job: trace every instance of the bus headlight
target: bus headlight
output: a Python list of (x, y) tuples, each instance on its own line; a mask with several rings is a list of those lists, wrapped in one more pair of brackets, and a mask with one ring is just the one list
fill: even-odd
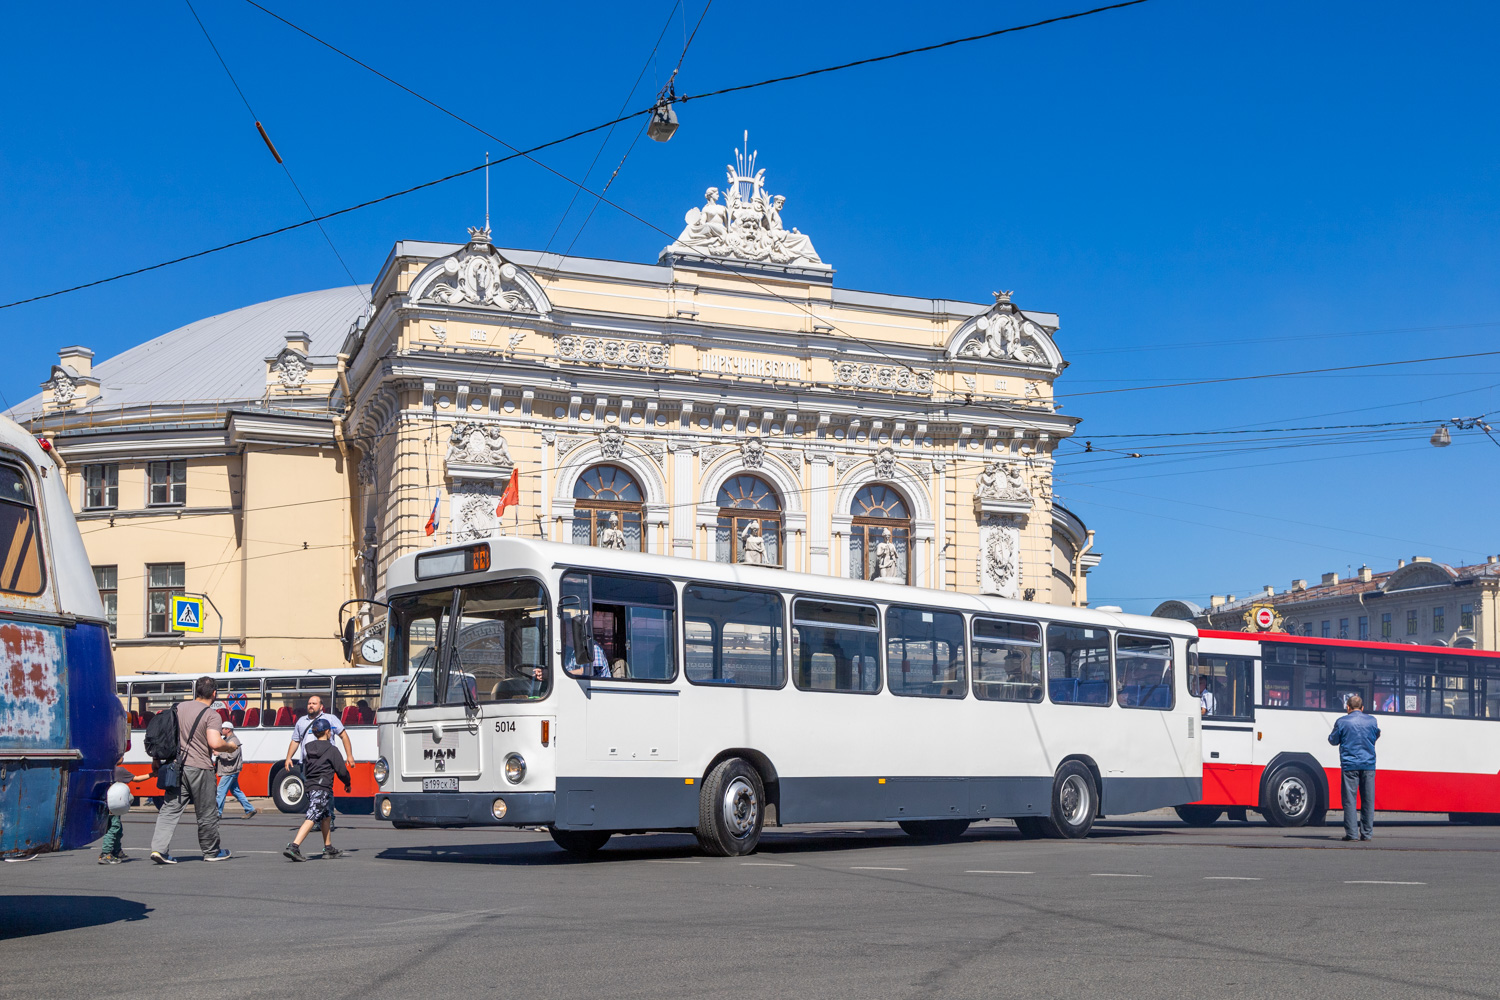
[(379, 807), (380, 818), (384, 820), (390, 820), (392, 812), (392, 801), (388, 798), (382, 798)]
[(526, 771), (526, 764), (523, 757), (516, 753), (509, 753), (504, 760), (504, 773), (507, 780), (513, 784), (519, 784), (524, 778)]
[(373, 768), (374, 777), (378, 785), (384, 785), (389, 776), (389, 763), (383, 756), (376, 761)]
[(492, 815), (497, 820), (503, 820), (507, 812), (507, 804), (503, 798), (495, 798), (492, 804)]

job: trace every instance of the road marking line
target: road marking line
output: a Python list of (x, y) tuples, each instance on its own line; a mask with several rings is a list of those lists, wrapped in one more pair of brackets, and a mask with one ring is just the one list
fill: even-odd
[(1388, 885), (1426, 885), (1426, 882), (1406, 881), (1364, 880), (1346, 880), (1343, 884), (1365, 884)]
[(782, 863), (752, 862), (746, 862), (741, 865), (744, 866), (784, 867), (796, 867), (796, 864)]
[(1205, 876), (1203, 880), (1229, 880), (1252, 881), (1264, 880), (1259, 877), (1246, 877), (1224, 876)]
[(689, 864), (698, 864), (702, 862), (696, 860), (678, 859), (647, 859), (647, 863), (666, 863)]
[(1127, 873), (1091, 873), (1091, 877), (1112, 877), (1135, 878), (1150, 878), (1150, 875)]
[(862, 870), (885, 871), (908, 871), (908, 868), (888, 867), (862, 866), (851, 866), (850, 870)]
[(1012, 875), (1023, 875), (1036, 874), (1032, 871), (1012, 871), (990, 870), (966, 870), (965, 874), (989, 874)]

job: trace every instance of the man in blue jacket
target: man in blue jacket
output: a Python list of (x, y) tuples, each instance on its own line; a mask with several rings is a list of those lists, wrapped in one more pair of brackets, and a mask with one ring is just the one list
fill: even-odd
[[(1363, 700), (1359, 694), (1350, 694), (1345, 703), (1347, 714), (1336, 722), (1328, 738), (1330, 744), (1339, 746), (1342, 781), (1342, 795), (1345, 831), (1344, 841), (1371, 840), (1373, 836), (1374, 790), (1376, 759), (1375, 744), (1381, 734), (1376, 720), (1363, 712)], [(1356, 793), (1359, 801), (1359, 822), (1356, 826)]]

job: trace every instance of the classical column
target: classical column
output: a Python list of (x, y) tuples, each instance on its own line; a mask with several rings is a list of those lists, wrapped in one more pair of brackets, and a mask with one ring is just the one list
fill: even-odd
[(832, 572), (830, 554), (832, 541), (830, 504), (832, 457), (830, 452), (808, 451), (810, 492), (808, 524), (809, 546), (809, 573), (828, 575)]
[(694, 539), (695, 509), (692, 496), (694, 452), (689, 441), (668, 440), (667, 447), (670, 457), (672, 548), (670, 554), (685, 558), (694, 558)]

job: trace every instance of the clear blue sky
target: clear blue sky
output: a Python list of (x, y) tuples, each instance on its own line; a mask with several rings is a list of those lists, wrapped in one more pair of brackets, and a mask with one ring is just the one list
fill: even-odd
[[(1066, 397), (1169, 381), (1491, 351), (1499, 327), (1496, 4), (1153, 2), (936, 53), (686, 105), (672, 143), (638, 143), (611, 191), (630, 210), (674, 232), (748, 128), (772, 189), (787, 194), (786, 221), (811, 235), (842, 286), (982, 301), (996, 288), (1014, 289), (1020, 305), (1061, 313), (1065, 410), (1085, 419), (1078, 437), (1145, 458), (1063, 449), (1058, 495), (1100, 533), (1093, 600), (1145, 611), (1166, 597), (1204, 598), (1419, 554), (1457, 563), (1500, 551), (1493, 519), (1500, 449), (1472, 431), (1441, 452), (1426, 445), (1433, 425), (1321, 446), (1270, 434), (1249, 442), (1105, 435), (1436, 419), (1500, 410), (1500, 356), (1309, 377)], [(0, 80), (6, 94), (0, 157), (0, 302), (111, 274), (306, 217), (184, 3), (23, 5), (9, 9)], [(615, 116), (651, 51), (672, 2), (430, 6), (376, 2), (305, 7), (269, 0), (271, 7), (518, 146), (544, 141)], [(463, 168), (502, 148), (236, 0), (198, 0), (196, 7), (314, 208), (324, 212)], [(321, 234), (309, 228), (173, 268), (0, 313), (7, 360), (0, 387), (11, 404), (35, 392), (61, 344), (87, 344), (101, 359), (191, 320), (269, 298), (349, 281)], [(710, 10), (684, 64), (678, 90), (697, 92), (1082, 9), (1087, 3), (720, 3)], [(455, 240), (483, 213), (477, 175), (332, 221), (328, 231), (357, 279), (369, 281), (397, 238)], [(494, 226), (501, 245), (567, 249), (588, 213), (585, 198), (556, 230), (575, 189), (533, 165), (516, 161), (493, 172)], [(574, 253), (652, 262), (662, 235), (604, 205), (577, 237)], [(670, 71), (703, 0), (686, 0), (629, 106), (641, 107)], [(545, 161), (578, 178), (600, 149), (597, 135), (547, 152)], [(591, 184), (608, 176), (636, 134), (622, 125), (600, 156)]]

